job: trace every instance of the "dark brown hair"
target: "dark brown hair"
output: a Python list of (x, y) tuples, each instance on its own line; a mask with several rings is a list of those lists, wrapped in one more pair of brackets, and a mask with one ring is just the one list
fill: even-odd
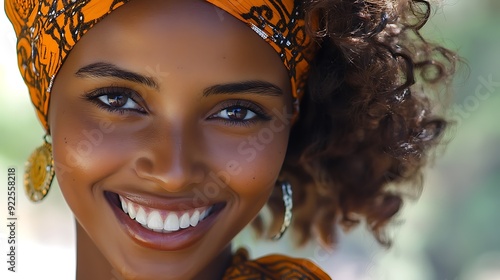
[[(317, 43), (317, 49), (311, 61), (305, 96), (301, 103), (300, 118), (292, 129), (288, 151), (281, 177), (292, 182), (294, 197), (294, 229), (299, 234), (298, 243), (303, 243), (315, 235), (323, 242), (332, 245), (335, 241), (337, 224), (348, 229), (364, 221), (380, 243), (389, 246), (390, 239), (383, 230), (401, 208), (406, 193), (420, 193), (422, 168), (426, 163), (433, 147), (437, 145), (448, 122), (433, 111), (433, 101), (439, 92), (447, 92), (454, 71), (456, 58), (455, 54), (439, 45), (424, 40), (419, 31), (430, 16), (430, 3), (420, 0), (333, 0), (315, 1), (304, 1), (309, 31)], [(283, 208), (280, 193), (272, 196), (268, 204), (274, 215), (274, 228), (282, 222)], [(258, 219), (256, 223), (258, 229), (262, 228)]]

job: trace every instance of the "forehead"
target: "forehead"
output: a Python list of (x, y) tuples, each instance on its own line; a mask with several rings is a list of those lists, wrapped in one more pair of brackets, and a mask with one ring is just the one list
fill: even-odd
[[(276, 76), (288, 78), (288, 74), (279, 56), (274, 49), (245, 24), (218, 8), (204, 1), (189, 0), (177, 1), (147, 0), (134, 0), (116, 10), (93, 28), (78, 42), (67, 59), (81, 66), (99, 61), (111, 62), (125, 68), (150, 67), (174, 67), (178, 70), (182, 70), (191, 74), (212, 72), (216, 69), (222, 71), (237, 71), (242, 74), (247, 74), (254, 76), (259, 73), (263, 76)], [(257, 79), (262, 77), (247, 77)]]

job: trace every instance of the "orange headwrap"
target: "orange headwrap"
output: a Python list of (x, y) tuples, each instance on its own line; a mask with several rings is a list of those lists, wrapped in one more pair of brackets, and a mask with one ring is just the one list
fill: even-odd
[[(82, 36), (97, 23), (106, 16), (130, 0), (5, 0), (5, 10), (14, 27), (18, 40), (17, 44), (18, 62), (20, 70), (24, 80), (28, 87), (31, 99), (37, 110), (37, 114), (45, 129), (48, 129), (47, 118), (51, 87), (57, 73), (69, 52)], [(296, 5), (294, 0), (268, 0), (236, 1), (206, 0), (244, 22), (271, 45), (280, 56), (290, 75), (293, 95), (298, 101), (302, 95), (303, 83), (308, 66), (304, 52), (310, 41), (305, 32), (303, 11), (300, 6)]]

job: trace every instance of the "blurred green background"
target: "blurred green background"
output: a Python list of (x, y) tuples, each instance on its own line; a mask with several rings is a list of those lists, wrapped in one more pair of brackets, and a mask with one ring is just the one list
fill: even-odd
[[(461, 67), (454, 86), (455, 95), (448, 114), (457, 123), (447, 137), (452, 139), (426, 174), (424, 191), (419, 201), (408, 203), (392, 230), (395, 242), (390, 250), (381, 249), (362, 226), (348, 234), (342, 234), (336, 250), (323, 250), (317, 243), (298, 249), (291, 245), (289, 234), (283, 242), (255, 242), (250, 231), (243, 232), (237, 239), (237, 244), (251, 246), (252, 256), (276, 252), (308, 257), (318, 262), (335, 280), (500, 280), (500, 44), (500, 0), (453, 0), (438, 3), (431, 20), (424, 30), (433, 40), (457, 51), (470, 68)], [(50, 195), (40, 204), (30, 203), (25, 197), (21, 186), (24, 161), (35, 148), (42, 143), (43, 132), (36, 118), (16, 65), (14, 33), (4, 14), (0, 13), (0, 126), (0, 184), (5, 185), (7, 167), (16, 167), (18, 179), (17, 209), (18, 225), (18, 273), (7, 273), (6, 261), (0, 261), (0, 279), (74, 279), (75, 263), (73, 218), (60, 193), (57, 184), (53, 184)], [(0, 224), (6, 223), (7, 208), (6, 189), (0, 188)], [(7, 227), (0, 225), (0, 259), (6, 259), (7, 247)]]

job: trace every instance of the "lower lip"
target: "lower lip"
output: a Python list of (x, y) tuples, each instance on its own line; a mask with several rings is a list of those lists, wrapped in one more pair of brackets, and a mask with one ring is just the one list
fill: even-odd
[(145, 228), (140, 224), (134, 220), (133, 220), (120, 208), (115, 204), (110, 196), (115, 194), (105, 194), (107, 200), (125, 232), (131, 237), (131, 239), (141, 246), (157, 250), (168, 251), (174, 251), (183, 249), (190, 246), (202, 238), (214, 224), (222, 209), (216, 211), (198, 223), (197, 227), (189, 227), (175, 232), (165, 233), (155, 232)]

